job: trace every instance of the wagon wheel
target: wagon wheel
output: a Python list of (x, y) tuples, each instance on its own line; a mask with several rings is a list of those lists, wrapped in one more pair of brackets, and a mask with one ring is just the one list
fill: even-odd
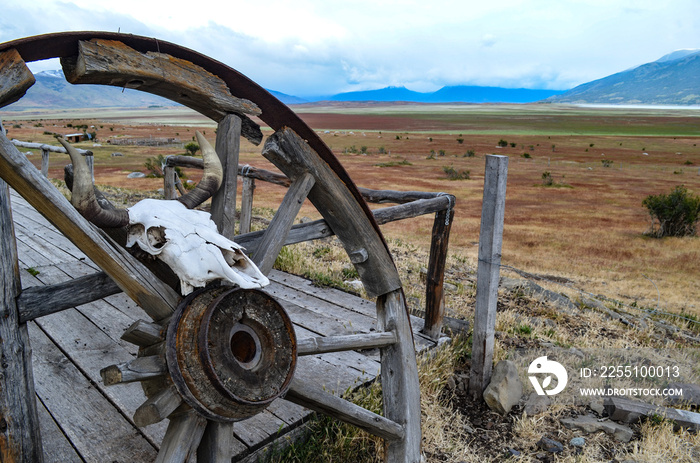
[[(42, 178), (21, 166), (22, 158), (18, 155), (15, 167), (0, 169), (4, 179), (46, 216), (97, 264), (154, 319), (150, 322), (136, 322), (124, 336), (140, 347), (139, 357), (129, 364), (109, 366), (103, 373), (106, 384), (140, 380), (149, 398), (137, 411), (134, 422), (143, 425), (169, 417), (170, 421), (157, 461), (187, 461), (196, 449), (199, 461), (231, 461), (225, 447), (233, 422), (258, 413), (278, 396), (365, 429), (385, 440), (387, 462), (418, 462), (420, 458), (420, 401), (413, 340), (398, 273), (372, 214), (344, 169), (319, 137), (285, 105), (233, 69), (191, 50), (150, 38), (99, 32), (78, 32), (31, 37), (0, 45), (0, 69), (9, 85), (0, 88), (0, 107), (19, 99), (34, 80), (23, 62), (60, 57), (69, 82), (102, 84), (137, 88), (181, 103), (221, 123), (233, 115), (240, 120), (241, 135), (259, 144), (263, 135), (248, 115), (256, 116), (276, 131), (266, 142), (262, 153), (293, 181), (274, 218), (254, 248), (254, 261), (265, 274), (270, 271), (304, 198), (308, 198), (342, 242), (369, 295), (377, 297), (377, 333), (296, 340), (289, 318), (275, 298), (254, 290), (208, 288), (180, 301), (178, 296), (126, 252), (111, 249), (104, 237), (40, 182)], [(377, 415), (331, 394), (305, 380), (303, 371), (295, 371), (296, 355), (360, 349), (380, 347), (384, 416)], [(271, 372), (260, 376), (261, 365)]]

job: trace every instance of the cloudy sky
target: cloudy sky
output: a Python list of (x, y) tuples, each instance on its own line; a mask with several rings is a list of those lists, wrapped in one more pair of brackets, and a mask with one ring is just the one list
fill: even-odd
[[(351, 0), (340, 2), (329, 0), (202, 0), (183, 2), (168, 0), (4, 0), (0, 12), (0, 42), (50, 32), (86, 30), (100, 30), (150, 36), (186, 46), (226, 63), (267, 88), (298, 96), (327, 95), (347, 91), (402, 86), (418, 91), (434, 91), (446, 85), (477, 85), (564, 90), (654, 60), (677, 49), (700, 48), (700, 0), (430, 0)], [(32, 71), (60, 68), (57, 61), (31, 64)]]

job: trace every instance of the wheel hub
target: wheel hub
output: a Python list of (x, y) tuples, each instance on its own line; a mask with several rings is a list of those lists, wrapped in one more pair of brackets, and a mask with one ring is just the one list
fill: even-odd
[(220, 421), (238, 421), (257, 414), (287, 391), (296, 366), (296, 340), (291, 320), (278, 302), (262, 291), (216, 287), (198, 291), (183, 301), (169, 323), (166, 341), (166, 358), (171, 377), (178, 391), (190, 406), (209, 419)]

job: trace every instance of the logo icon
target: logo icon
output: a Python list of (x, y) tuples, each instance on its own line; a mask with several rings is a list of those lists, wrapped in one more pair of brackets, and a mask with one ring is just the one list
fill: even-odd
[[(561, 392), (565, 388), (568, 381), (568, 376), (565, 368), (559, 362), (548, 360), (546, 355), (536, 359), (529, 365), (528, 372), (530, 381), (538, 395), (555, 395)], [(551, 389), (547, 389), (552, 383), (553, 376), (556, 381), (556, 386)], [(546, 375), (540, 384), (538, 376)]]

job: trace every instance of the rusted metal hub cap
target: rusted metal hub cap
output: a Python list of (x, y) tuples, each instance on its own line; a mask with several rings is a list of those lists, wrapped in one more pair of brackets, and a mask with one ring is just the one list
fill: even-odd
[(259, 413), (275, 399), (285, 393), (292, 378), (296, 362), (296, 341), (291, 320), (278, 302), (262, 291), (218, 287), (203, 290), (192, 294), (182, 302), (168, 327), (166, 353), (168, 366), (175, 386), (188, 404), (207, 418), (220, 421), (238, 421)]

